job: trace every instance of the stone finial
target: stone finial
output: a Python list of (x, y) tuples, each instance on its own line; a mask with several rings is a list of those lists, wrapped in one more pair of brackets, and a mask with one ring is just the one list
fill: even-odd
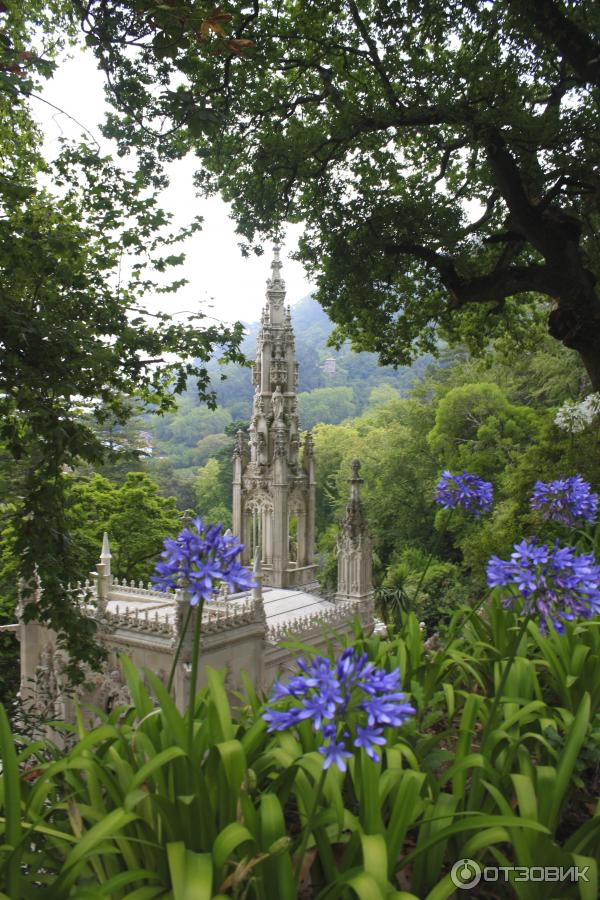
[(314, 450), (314, 443), (312, 433), (311, 431), (307, 431), (305, 435), (304, 442), (304, 456), (308, 458), (313, 456)]
[(282, 307), (283, 301), (285, 294), (285, 283), (281, 276), (282, 263), (280, 257), (280, 247), (277, 243), (274, 247), (273, 258), (271, 265), (271, 276), (267, 281), (267, 295), (269, 311), (269, 321), (273, 323), (281, 321)]
[(347, 480), (351, 487), (350, 494), (350, 503), (360, 503), (360, 488), (364, 483), (364, 479), (360, 475), (361, 464), (359, 459), (355, 458), (351, 463), (352, 476)]
[(260, 545), (257, 545), (254, 552), (253, 565), (253, 579), (256, 585), (252, 588), (251, 597), (256, 607), (262, 611), (263, 616), (265, 616), (264, 610), (262, 590), (262, 549)]
[(236, 437), (233, 452), (233, 458), (242, 457), (244, 453), (244, 433), (242, 429), (239, 429), (236, 433)]
[(112, 556), (109, 543), (108, 533), (105, 531), (103, 535), (102, 550), (101, 548), (100, 562), (105, 567), (103, 571), (104, 576), (111, 576), (111, 562)]
[(281, 276), (282, 262), (281, 264), (280, 253), (281, 248), (279, 244), (275, 244), (273, 250), (273, 259), (271, 265), (271, 282), (273, 283), (282, 281)]

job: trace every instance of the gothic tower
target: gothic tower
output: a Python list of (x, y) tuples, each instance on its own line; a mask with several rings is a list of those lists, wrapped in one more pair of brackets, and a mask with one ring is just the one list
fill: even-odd
[(281, 275), (279, 248), (275, 248), (257, 343), (256, 361), (252, 368), (252, 379), (255, 389), (248, 442), (243, 432), (238, 431), (234, 453), (233, 499), (233, 531), (244, 544), (243, 561), (249, 564), (257, 547), (261, 547), (263, 584), (275, 587), (289, 588), (311, 584), (316, 580), (316, 566), (314, 561), (315, 515), (315, 477), (312, 436), (306, 433), (301, 452), (297, 408), (298, 363), (294, 359), (294, 338), (289, 307), (284, 307), (285, 285)]

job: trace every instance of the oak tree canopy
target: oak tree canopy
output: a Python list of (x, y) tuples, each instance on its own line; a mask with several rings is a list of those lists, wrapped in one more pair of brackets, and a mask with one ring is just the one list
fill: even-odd
[(339, 338), (350, 337), (359, 349), (378, 350), (384, 362), (403, 363), (435, 345), (441, 333), (481, 348), (505, 328), (527, 335), (542, 315), (552, 336), (580, 354), (595, 389), (600, 388), (600, 326), (598, 217), (600, 197), (600, 7), (592, 0), (504, 0), (495, 3), (476, 0), (298, 0), (230, 3), (211, 12), (192, 0), (90, 0), (81, 4), (82, 24), (106, 74), (114, 108), (108, 130), (126, 147), (136, 146), (146, 161), (173, 158), (194, 149), (201, 161), (199, 184), (207, 190), (218, 190), (231, 202), (240, 233), (251, 243), (287, 220), (306, 223), (301, 256), (318, 278), (318, 297), (338, 327)]

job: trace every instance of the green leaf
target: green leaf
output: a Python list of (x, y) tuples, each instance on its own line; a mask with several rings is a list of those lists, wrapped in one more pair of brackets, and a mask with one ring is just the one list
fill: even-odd
[(553, 832), (557, 826), (561, 808), (566, 796), (573, 774), (579, 752), (585, 740), (590, 718), (590, 696), (587, 692), (582, 699), (573, 722), (568, 732), (566, 742), (557, 764), (555, 786), (547, 825)]
[(126, 825), (138, 818), (135, 814), (126, 812), (122, 809), (115, 809), (83, 835), (77, 844), (68, 854), (55, 887), (64, 890), (73, 885), (81, 869), (85, 865), (87, 860), (93, 857), (94, 852), (99, 853), (99, 847), (107, 839), (116, 838)]
[(15, 747), (10, 727), (4, 706), (0, 703), (0, 758), (2, 766), (2, 781), (5, 818), (5, 834), (6, 842), (12, 847), (8, 859), (6, 879), (6, 885), (11, 897), (18, 898), (21, 894), (21, 857), (22, 853), (21, 802), (20, 778)]
[(186, 755), (184, 750), (181, 747), (175, 746), (166, 749), (158, 753), (146, 763), (142, 766), (131, 780), (130, 784), (131, 790), (135, 790), (139, 786), (148, 780), (153, 773), (171, 761)]
[(246, 827), (236, 822), (232, 822), (223, 829), (217, 837), (213, 845), (212, 852), (213, 860), (216, 872), (216, 880), (219, 884), (225, 877), (225, 866), (235, 850), (249, 843), (256, 845), (255, 839)]
[(213, 867), (211, 855), (207, 853), (197, 853), (186, 848), (184, 842), (173, 842), (167, 844), (166, 848), (173, 893), (173, 900), (211, 900), (213, 880)]
[(369, 835), (361, 832), (360, 836), (364, 868), (365, 872), (374, 878), (382, 892), (385, 892), (388, 886), (386, 874), (388, 870), (388, 857), (385, 839), (382, 835)]

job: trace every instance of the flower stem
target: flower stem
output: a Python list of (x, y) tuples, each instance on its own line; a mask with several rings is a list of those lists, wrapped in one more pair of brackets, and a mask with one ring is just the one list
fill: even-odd
[(502, 673), (501, 679), (492, 704), (487, 721), (482, 732), (480, 744), (480, 753), (483, 753), (488, 738), (489, 738), (498, 707), (501, 701), (503, 692), (520, 644), (528, 625), (532, 618), (532, 614), (528, 613), (525, 617), (513, 643), (509, 657)]
[(309, 837), (312, 830), (319, 802), (320, 801), (327, 772), (323, 767), (317, 786), (312, 807), (308, 816), (306, 824), (298, 850), (298, 858), (296, 864), (294, 875), (295, 885), (297, 890), (299, 886), (303, 863)]
[(188, 717), (188, 740), (190, 753), (192, 749), (193, 739), (193, 733), (196, 693), (196, 687), (198, 670), (200, 643), (202, 615), (204, 602), (201, 598), (197, 606), (192, 653), (192, 663), (189, 694)]
[(420, 577), (415, 593), (412, 599), (412, 604), (413, 610), (415, 605), (423, 584), (425, 578), (435, 554), (441, 548), (441, 542), (447, 531), (454, 509), (450, 509), (445, 519), (442, 527), (438, 534), (434, 547), (430, 553)]
[(192, 608), (189, 604), (187, 613), (182, 630), (182, 631), (174, 657), (168, 681), (167, 688), (168, 692), (171, 693), (176, 668), (191, 616)]

